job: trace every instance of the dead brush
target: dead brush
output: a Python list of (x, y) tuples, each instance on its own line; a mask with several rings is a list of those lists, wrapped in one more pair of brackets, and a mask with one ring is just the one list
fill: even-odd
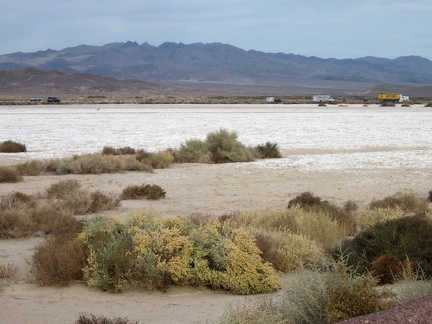
[(6, 264), (0, 264), (0, 279), (12, 279), (16, 276), (19, 271), (19, 270), (18, 266), (8, 263)]

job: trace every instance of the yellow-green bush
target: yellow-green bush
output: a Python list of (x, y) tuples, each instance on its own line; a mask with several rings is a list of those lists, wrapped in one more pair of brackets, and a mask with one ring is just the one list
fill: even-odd
[(90, 222), (80, 237), (90, 252), (89, 263), (84, 270), (85, 278), (89, 285), (100, 287), (106, 290), (121, 291), (131, 284), (164, 289), (170, 284), (187, 285), (201, 285), (219, 289), (223, 289), (240, 294), (267, 293), (278, 289), (279, 283), (270, 264), (263, 262), (253, 237), (246, 230), (233, 228), (228, 222), (222, 224), (215, 221), (199, 226), (194, 224), (187, 218), (171, 218), (165, 219), (151, 213), (134, 215), (124, 224), (112, 219), (96, 219)]
[(289, 231), (263, 230), (258, 229), (251, 232), (254, 234), (258, 246), (262, 252), (262, 258), (272, 264), (275, 269), (287, 273), (295, 270), (299, 268), (315, 268), (320, 266), (320, 263), (324, 260), (325, 255), (320, 245), (300, 234), (296, 234)]
[(398, 207), (393, 208), (381, 208), (367, 209), (362, 211), (358, 220), (359, 226), (362, 231), (370, 229), (377, 224), (386, 222), (390, 220), (402, 218), (404, 215), (404, 211)]

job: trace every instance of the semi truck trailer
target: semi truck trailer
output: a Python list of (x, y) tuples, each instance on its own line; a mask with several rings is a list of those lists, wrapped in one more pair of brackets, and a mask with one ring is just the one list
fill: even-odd
[(409, 96), (403, 96), (402, 94), (388, 93), (380, 93), (378, 96), (379, 100), (382, 102), (399, 102), (401, 103), (409, 100)]
[(336, 100), (333, 98), (329, 95), (314, 95), (312, 99), (315, 102), (333, 102)]

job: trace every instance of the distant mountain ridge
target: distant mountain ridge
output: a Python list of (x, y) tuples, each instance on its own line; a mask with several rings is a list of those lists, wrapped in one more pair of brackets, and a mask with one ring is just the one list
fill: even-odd
[(0, 71), (8, 71), (28, 67), (32, 67), (45, 70), (54, 70), (72, 73), (82, 73), (113, 77), (119, 79), (137, 79), (160, 84), (168, 84), (186, 87), (209, 86), (213, 87), (230, 85), (241, 87), (275, 87), (307, 92), (325, 89), (336, 91), (365, 90), (381, 84), (398, 84), (410, 86), (423, 86), (432, 85), (432, 61), (418, 56), (407, 56), (390, 59), (371, 57), (351, 59), (325, 59), (292, 54), (276, 53), (268, 53), (252, 50), (246, 51), (231, 45), (216, 43), (200, 43), (188, 44), (167, 42), (156, 47), (146, 43), (140, 44), (129, 41), (96, 46), (84, 45), (62, 49), (58, 51), (49, 49), (32, 53), (13, 53), (0, 56)]

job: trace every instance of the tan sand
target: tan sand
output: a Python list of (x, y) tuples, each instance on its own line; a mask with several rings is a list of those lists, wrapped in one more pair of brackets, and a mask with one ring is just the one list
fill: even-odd
[[(16, 190), (30, 194), (42, 191), (51, 184), (64, 179), (76, 179), (91, 190), (119, 193), (127, 186), (145, 183), (158, 184), (167, 191), (167, 198), (157, 201), (122, 201), (120, 209), (104, 213), (108, 216), (126, 217), (132, 210), (155, 209), (165, 216), (177, 216), (198, 213), (220, 215), (238, 210), (269, 208), (285, 208), (289, 200), (304, 191), (310, 191), (324, 199), (340, 204), (351, 199), (363, 207), (374, 198), (381, 198), (398, 192), (411, 193), (425, 197), (432, 188), (432, 167), (424, 169), (412, 168), (303, 172), (291, 168), (277, 169), (259, 169), (252, 166), (225, 165), (184, 164), (151, 173), (131, 172), (120, 174), (50, 176), (25, 177), (24, 181), (16, 184), (0, 184), (0, 196)], [(220, 292), (213, 292), (203, 288), (173, 287), (167, 293), (130, 291), (120, 294), (105, 293), (78, 283), (64, 288), (39, 287), (31, 281), (30, 264), (34, 247), (44, 239), (34, 237), (24, 239), (0, 240), (0, 264), (12, 263), (20, 267), (20, 272), (17, 279), (3, 287), (0, 293), (0, 323), (73, 323), (82, 312), (111, 317), (124, 317), (144, 323), (202, 323), (208, 320), (215, 320), (222, 314), (227, 303), (239, 304), (255, 300), (261, 296), (238, 296)], [(0, 158), (0, 166), (18, 162), (13, 159)]]

